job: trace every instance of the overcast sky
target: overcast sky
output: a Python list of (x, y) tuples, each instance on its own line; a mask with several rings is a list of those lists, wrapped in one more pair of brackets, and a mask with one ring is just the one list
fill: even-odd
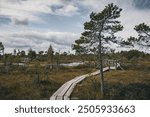
[(41, 50), (46, 51), (50, 44), (52, 45), (55, 51), (71, 51), (71, 44), (74, 43), (74, 40), (79, 38), (81, 33), (83, 32), (83, 23), (89, 20), (89, 15), (92, 11), (97, 12), (103, 10), (105, 6), (109, 3), (113, 3), (119, 6), (123, 10), (119, 19), (124, 26), (124, 30), (117, 35), (126, 38), (132, 36), (137, 36), (137, 33), (133, 30), (134, 26), (140, 23), (144, 22), (150, 26), (150, 0), (0, 0), (0, 41), (5, 45), (5, 51), (11, 53), (14, 49), (27, 50), (30, 48), (37, 51)]

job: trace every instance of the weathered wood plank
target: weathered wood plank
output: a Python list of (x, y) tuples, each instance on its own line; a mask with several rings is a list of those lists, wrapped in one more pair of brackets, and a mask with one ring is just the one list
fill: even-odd
[[(98, 69), (97, 71), (90, 74), (86, 74), (81, 76), (76, 77), (73, 79), (67, 82), (60, 87), (50, 98), (50, 100), (67, 100), (71, 99), (69, 98), (73, 90), (77, 84), (86, 78), (92, 76), (98, 75), (100, 72)], [(103, 67), (103, 72), (109, 71), (111, 69), (117, 69), (114, 67), (105, 67), (104, 69)], [(118, 65), (119, 67), (119, 64)]]

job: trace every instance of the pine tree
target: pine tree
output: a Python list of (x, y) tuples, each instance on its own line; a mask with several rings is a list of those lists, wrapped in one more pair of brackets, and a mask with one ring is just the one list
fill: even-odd
[(52, 64), (53, 62), (54, 51), (52, 45), (50, 45), (47, 52), (48, 57), (50, 60)]
[(104, 92), (104, 84), (103, 67), (103, 51), (106, 44), (110, 44), (111, 42), (113, 43), (117, 43), (117, 40), (114, 34), (117, 32), (122, 30), (123, 28), (123, 27), (118, 20), (115, 20), (120, 17), (120, 12), (121, 14), (122, 9), (112, 3), (110, 4), (108, 4), (101, 12), (97, 13), (92, 12), (90, 15), (90, 21), (84, 23), (84, 28), (85, 30), (81, 35), (80, 39), (76, 40), (75, 43), (74, 45), (73, 43), (73, 49), (75, 49), (77, 53), (78, 52), (87, 52), (87, 53), (95, 51), (98, 52), (99, 57), (98, 58), (98, 62), (100, 65), (100, 71), (101, 89), (101, 95), (103, 98)]
[(0, 42), (0, 54), (1, 52), (3, 56), (4, 54), (4, 46), (2, 42)]

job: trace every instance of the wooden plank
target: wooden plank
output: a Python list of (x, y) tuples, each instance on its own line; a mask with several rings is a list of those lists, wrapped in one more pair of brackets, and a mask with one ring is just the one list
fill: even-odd
[(65, 88), (67, 84), (66, 83), (62, 85), (50, 98), (50, 100), (55, 100), (59, 93)]
[[(97, 71), (90, 74), (86, 74), (81, 76), (76, 77), (73, 79), (67, 82), (60, 87), (50, 98), (50, 100), (67, 100), (71, 99), (69, 98), (73, 90), (77, 84), (86, 78), (91, 76), (98, 75), (100, 72), (100, 70), (97, 70)], [(105, 67), (104, 69), (103, 67), (103, 72), (109, 71), (109, 67)], [(110, 67), (110, 69), (115, 69), (115, 67)]]

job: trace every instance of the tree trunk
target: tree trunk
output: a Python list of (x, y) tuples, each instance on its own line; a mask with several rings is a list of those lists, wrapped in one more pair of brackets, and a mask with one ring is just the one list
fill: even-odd
[(56, 55), (56, 58), (57, 62), (56, 60), (57, 64), (56, 62), (57, 66), (57, 71), (59, 68), (59, 63), (60, 65), (59, 60), (59, 55), (60, 54)]
[(102, 51), (102, 47), (101, 38), (99, 38), (99, 48), (98, 46), (99, 54), (99, 59), (100, 69), (99, 67), (100, 73), (100, 80), (101, 82), (100, 81), (101, 85), (101, 98), (103, 98), (104, 94), (104, 82), (103, 69), (103, 64)]

